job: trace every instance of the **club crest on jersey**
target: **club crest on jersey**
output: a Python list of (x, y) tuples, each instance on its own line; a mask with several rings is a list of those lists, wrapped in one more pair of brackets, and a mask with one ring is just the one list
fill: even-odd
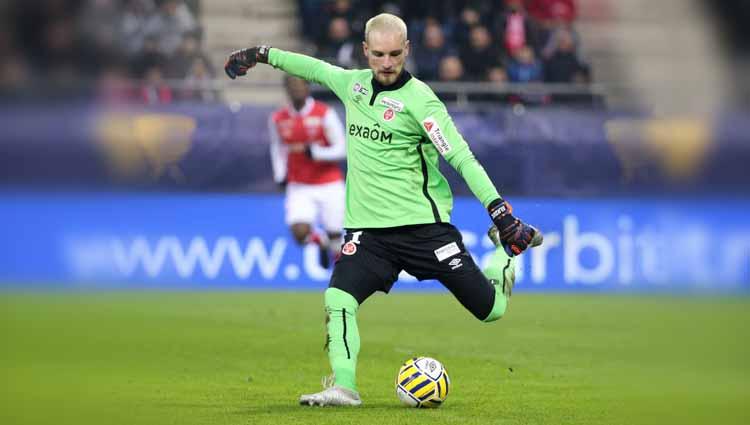
[(349, 241), (344, 244), (341, 251), (343, 255), (347, 255), (349, 256), (354, 255), (357, 251), (357, 247), (355, 243), (351, 241)]
[(404, 104), (398, 100), (392, 99), (388, 97), (383, 97), (380, 103), (385, 106), (392, 109), (396, 112), (402, 112), (404, 108)]
[(394, 118), (395, 114), (394, 110), (390, 108), (389, 108), (384, 111), (383, 118), (386, 121), (390, 121)]
[(436, 147), (440, 154), (444, 155), (449, 152), (452, 148), (445, 137), (443, 133), (436, 120), (432, 117), (428, 117), (428, 118), (424, 120), (422, 124), (434, 146)]

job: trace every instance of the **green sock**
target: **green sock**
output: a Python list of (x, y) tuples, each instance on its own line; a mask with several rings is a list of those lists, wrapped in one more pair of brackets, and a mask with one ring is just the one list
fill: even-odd
[(335, 385), (356, 391), (356, 365), (360, 344), (360, 339), (356, 319), (356, 313), (359, 305), (355, 298), (346, 292), (336, 288), (328, 288), (325, 292), (325, 306), (328, 317), (327, 327), (328, 337), (328, 355), (330, 364), (335, 376)]
[(507, 270), (515, 267), (515, 262), (513, 258), (508, 256), (503, 247), (499, 245), (493, 253), (488, 266), (482, 271), (488, 279), (496, 281), (495, 290), (495, 299), (493, 307), (489, 315), (484, 320), (484, 322), (490, 322), (500, 319), (504, 314), (507, 308), (508, 299), (503, 292), (503, 285), (504, 277), (503, 273), (510, 273), (513, 277), (515, 274), (515, 269)]

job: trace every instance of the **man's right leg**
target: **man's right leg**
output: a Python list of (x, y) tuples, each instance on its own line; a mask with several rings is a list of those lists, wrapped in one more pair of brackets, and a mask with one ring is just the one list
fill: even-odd
[(327, 335), (326, 346), (334, 379), (324, 378), (323, 382), (324, 390), (317, 393), (302, 395), (299, 400), (301, 405), (318, 406), (360, 406), (361, 402), (356, 386), (356, 365), (360, 342), (356, 318), (356, 314), (359, 304), (353, 296), (338, 288), (329, 287), (325, 292), (324, 296), (325, 302)]
[(353, 296), (338, 288), (330, 287), (325, 292), (325, 308), (327, 316), (327, 344), (329, 361), (333, 372), (335, 385), (352, 390), (356, 392), (356, 364), (360, 346), (360, 340), (356, 317), (359, 304)]
[(329, 287), (325, 292), (325, 300), (328, 356), (333, 375), (332, 386), (319, 393), (304, 395), (300, 398), (300, 403), (307, 405), (361, 405), (356, 384), (356, 368), (360, 345), (359, 332), (356, 317), (359, 307), (370, 295), (379, 290), (388, 291), (400, 272), (383, 253), (384, 249), (375, 237), (358, 232), (347, 232), (346, 239), (340, 260), (336, 263)]

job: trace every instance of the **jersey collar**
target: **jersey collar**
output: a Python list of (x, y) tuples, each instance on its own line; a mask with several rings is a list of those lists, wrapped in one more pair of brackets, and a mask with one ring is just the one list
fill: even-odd
[(379, 92), (397, 90), (403, 87), (413, 76), (404, 68), (398, 78), (393, 84), (386, 86), (383, 85), (375, 79), (374, 75), (371, 82), (372, 84), (373, 92), (370, 101), (370, 105), (374, 105), (374, 101), (377, 96)]

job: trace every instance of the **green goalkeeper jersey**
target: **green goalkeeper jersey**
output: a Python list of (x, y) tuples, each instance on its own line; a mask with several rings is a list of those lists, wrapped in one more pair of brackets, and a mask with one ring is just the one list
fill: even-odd
[(446, 179), (439, 170), (439, 154), (466, 180), (470, 189), (485, 207), (500, 196), (483, 168), (474, 157), (466, 142), (457, 130), (444, 105), (427, 85), (413, 77), (405, 70), (396, 82), (389, 86), (381, 86), (374, 78), (371, 70), (346, 70), (308, 56), (272, 48), (269, 53), (269, 64), (298, 77), (321, 84), (332, 90), (345, 106), (346, 124), (347, 158), (345, 229), (382, 228), (418, 224), (449, 222), (453, 203), (452, 194)]

